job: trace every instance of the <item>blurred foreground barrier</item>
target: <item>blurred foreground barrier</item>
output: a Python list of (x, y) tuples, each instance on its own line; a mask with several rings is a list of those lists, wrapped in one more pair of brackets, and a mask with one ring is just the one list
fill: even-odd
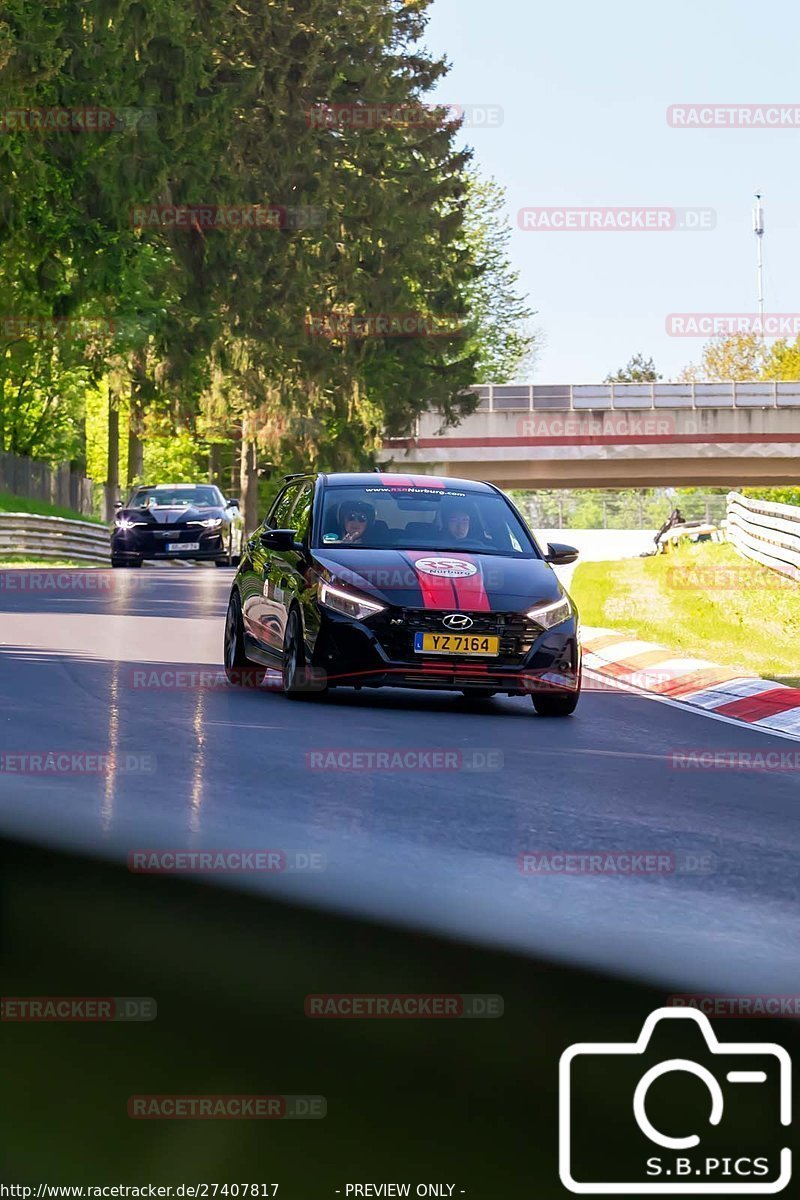
[[(347, 1185), (400, 1179), (409, 1191), (349, 1191), (348, 1195), (423, 1195), (460, 1200), (562, 1200), (567, 1193), (558, 1180), (559, 1056), (576, 1041), (626, 1042), (637, 1038), (646, 1018), (659, 1007), (691, 1004), (698, 971), (669, 966), (666, 940), (662, 987), (570, 964), (568, 945), (557, 962), (512, 951), (488, 942), (485, 926), (472, 944), (370, 918), (307, 907), (297, 898), (184, 878), (133, 874), (125, 866), (0, 839), (0, 977), (3, 989), (0, 1178), (7, 1184), (59, 1184), (193, 1185), (246, 1181), (257, 1190), (197, 1191), (196, 1196), (258, 1200), (278, 1194), (278, 1200), (344, 1199)], [(646, 1180), (647, 1155), (659, 1153), (627, 1124), (637, 1081), (645, 1068), (676, 1049), (668, 1037), (647, 1062), (614, 1062), (574, 1075), (576, 1177)], [(718, 996), (715, 987), (696, 1000), (705, 1012), (730, 1018), (713, 1024), (725, 1042), (774, 1042), (800, 1053), (800, 1023), (779, 1016), (795, 1012), (797, 997)], [(723, 1160), (722, 1149), (773, 1155), (791, 1136), (777, 1121), (777, 1083), (772, 1079), (725, 1109), (723, 1125), (701, 1148)], [(423, 1000), (448, 1002), (465, 995), (495, 1006), (489, 1011), (388, 1019), (348, 1016), (347, 999)], [(668, 1126), (679, 1111), (684, 1129), (707, 1129), (707, 1092), (686, 1088), (682, 1072), (672, 1072), (649, 1103), (650, 1118)], [(680, 1038), (681, 1051), (713, 1066), (697, 1033)], [(262, 1116), (257, 1106), (285, 1102), (274, 1120), (224, 1118)], [(92, 998), (102, 998), (111, 1017), (95, 1020)], [(200, 1103), (210, 1105), (208, 1119), (195, 1119)], [(546, 878), (526, 879), (533, 888), (547, 887)], [(620, 928), (617, 935), (631, 946), (632, 932)], [(752, 993), (763, 973), (754, 964)]]
[(727, 536), (730, 542), (739, 553), (795, 580), (800, 580), (800, 507), (748, 498), (732, 491), (728, 496)]
[(105, 526), (91, 522), (23, 513), (10, 513), (0, 512), (0, 558), (9, 555), (29, 555), (33, 558), (59, 560), (67, 558), (78, 561), (108, 563), (110, 559), (110, 534)]

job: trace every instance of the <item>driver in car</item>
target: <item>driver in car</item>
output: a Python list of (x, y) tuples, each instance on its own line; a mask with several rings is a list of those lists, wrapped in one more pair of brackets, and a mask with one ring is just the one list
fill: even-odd
[(340, 534), (340, 541), (344, 544), (359, 544), (363, 543), (370, 529), (373, 515), (368, 506), (357, 502), (346, 502), (342, 504), (339, 516)]
[(469, 537), (471, 528), (471, 519), (469, 511), (465, 508), (457, 507), (450, 510), (446, 516), (445, 525), (445, 529), (450, 536), (457, 541), (465, 540)]

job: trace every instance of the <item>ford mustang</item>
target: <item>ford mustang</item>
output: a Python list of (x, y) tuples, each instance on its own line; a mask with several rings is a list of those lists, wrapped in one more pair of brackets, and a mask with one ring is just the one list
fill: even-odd
[(242, 685), (262, 682), (268, 668), (279, 671), (284, 693), (291, 698), (322, 697), (333, 687), (398, 687), (459, 691), (468, 696), (529, 695), (539, 716), (567, 716), (575, 710), (580, 692), (579, 622), (575, 607), (551, 566), (576, 560), (574, 548), (554, 543), (543, 551), (510, 499), (492, 484), (455, 479), (385, 473), (347, 473), (287, 477), (264, 522), (245, 544), (230, 594), (225, 628), (224, 665), (230, 682)]

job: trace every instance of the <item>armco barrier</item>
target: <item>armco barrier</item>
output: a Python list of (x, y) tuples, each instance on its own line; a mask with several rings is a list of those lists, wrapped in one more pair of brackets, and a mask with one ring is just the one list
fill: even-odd
[(727, 536), (729, 541), (739, 553), (796, 581), (800, 581), (800, 507), (747, 498), (736, 492), (728, 494)]
[(104, 525), (84, 521), (23, 513), (12, 513), (0, 512), (0, 557), (25, 554), (37, 559), (52, 560), (71, 559), (77, 561), (108, 564), (110, 560), (110, 533)]

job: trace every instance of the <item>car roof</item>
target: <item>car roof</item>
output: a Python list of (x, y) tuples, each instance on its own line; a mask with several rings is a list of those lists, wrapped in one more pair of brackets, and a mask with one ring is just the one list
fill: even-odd
[(378, 471), (380, 472), (323, 473), (319, 477), (324, 486), (388, 486), (405, 486), (417, 488), (426, 487), (443, 487), (449, 490), (455, 489), (475, 493), (492, 493), (497, 490), (490, 484), (480, 481), (438, 476)]

